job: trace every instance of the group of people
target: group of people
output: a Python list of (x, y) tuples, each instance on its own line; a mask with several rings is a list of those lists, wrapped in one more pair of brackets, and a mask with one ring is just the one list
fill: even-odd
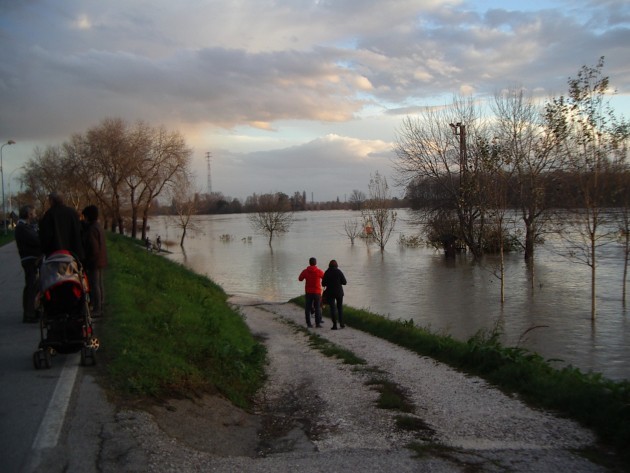
[[(337, 261), (333, 259), (329, 263), (328, 269), (325, 272), (317, 266), (317, 259), (312, 256), (309, 260), (309, 266), (302, 271), (297, 279), (300, 281), (305, 281), (305, 312), (306, 324), (309, 328), (313, 327), (311, 320), (311, 313), (314, 308), (315, 323), (316, 328), (322, 328), (322, 301), (330, 307), (330, 312), (333, 323), (332, 330), (345, 327), (343, 319), (343, 299), (344, 293), (343, 286), (347, 284), (346, 278), (343, 273), (338, 267)], [(322, 287), (326, 288), (322, 293)]]
[(38, 268), (41, 258), (59, 250), (66, 250), (72, 253), (81, 263), (86, 273), (90, 288), (90, 302), (93, 317), (98, 317), (102, 315), (104, 299), (102, 272), (107, 265), (107, 254), (104, 231), (98, 221), (99, 211), (95, 205), (90, 205), (84, 208), (80, 217), (74, 209), (66, 205), (61, 194), (52, 192), (48, 197), (49, 207), (41, 219), (37, 220), (35, 208), (31, 205), (24, 205), (19, 212), (19, 219), (15, 229), (15, 238), (25, 277), (25, 285), (23, 293), (23, 322), (38, 322), (35, 304), (38, 291)]

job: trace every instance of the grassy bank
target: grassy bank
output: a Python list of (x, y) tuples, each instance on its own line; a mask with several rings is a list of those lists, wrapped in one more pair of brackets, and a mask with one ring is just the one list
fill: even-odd
[[(630, 443), (630, 381), (615, 382), (607, 379), (598, 374), (586, 374), (573, 367), (555, 369), (539, 355), (520, 348), (503, 347), (499, 342), (500, 332), (481, 333), (464, 342), (456, 340), (449, 336), (435, 334), (423, 328), (415, 326), (412, 321), (393, 320), (361, 310), (344, 307), (344, 319), (348, 325), (387, 340), (393, 343), (445, 363), (461, 371), (480, 376), (506, 392), (515, 393), (531, 405), (551, 410), (576, 420), (597, 433), (602, 442), (615, 448), (624, 455), (628, 456), (627, 447)], [(304, 297), (300, 296), (292, 301), (304, 306)]]
[(4, 230), (0, 228), (0, 247), (14, 240), (14, 230), (7, 230), (7, 235), (4, 234)]
[[(103, 341), (104, 364), (111, 385), (117, 392), (134, 397), (152, 396), (158, 398), (219, 391), (237, 405), (246, 407), (251, 397), (264, 381), (265, 348), (253, 338), (242, 318), (227, 305), (225, 293), (207, 278), (195, 275), (181, 266), (148, 252), (130, 239), (108, 234), (110, 264), (106, 279), (108, 294), (107, 319), (98, 332)], [(431, 332), (408, 321), (394, 320), (346, 306), (344, 313), (348, 325), (447, 364), (459, 370), (482, 377), (507, 392), (516, 393), (529, 404), (551, 410), (576, 420), (596, 432), (603, 443), (613, 446), (623, 455), (630, 442), (630, 381), (616, 382), (571, 367), (556, 369), (538, 355), (522, 349), (501, 346), (498, 332), (481, 333), (465, 342)], [(303, 305), (304, 297), (292, 301)], [(334, 356), (349, 357), (342, 353)]]
[(251, 397), (264, 381), (265, 347), (253, 338), (241, 316), (229, 307), (223, 290), (205, 277), (195, 275), (182, 266), (146, 251), (132, 239), (108, 233), (109, 268), (106, 273), (107, 305), (104, 323), (99, 323), (97, 328), (102, 347), (98, 356), (105, 368), (109, 385), (124, 396), (157, 398), (189, 396), (206, 392), (220, 392), (238, 406), (247, 407)]

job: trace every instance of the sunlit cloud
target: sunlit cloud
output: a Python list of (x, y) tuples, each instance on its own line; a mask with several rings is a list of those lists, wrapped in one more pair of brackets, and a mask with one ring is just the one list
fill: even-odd
[[(299, 167), (307, 165), (299, 155), (312, 157), (313, 168), (330, 166), (346, 170), (346, 176), (338, 181), (325, 173), (326, 178), (317, 188), (324, 196), (339, 192), (337, 186), (364, 189), (375, 162), (386, 169), (388, 150), (398, 119), (427, 107), (441, 107), (454, 95), (489, 97), (496, 91), (517, 84), (543, 98), (566, 92), (568, 78), (575, 75), (582, 65), (594, 65), (600, 56), (606, 56), (605, 72), (621, 98), (630, 94), (630, 4), (620, 0), (597, 2), (588, 0), (511, 3), (498, 1), (391, 0), (386, 6), (378, 0), (350, 0), (343, 2), (260, 1), (256, 0), (202, 2), (151, 0), (95, 2), (41, 0), (37, 2), (17, 2), (4, 12), (0, 27), (4, 45), (0, 52), (0, 89), (3, 99), (0, 129), (19, 143), (57, 144), (111, 116), (131, 121), (140, 120), (182, 131), (196, 151), (195, 162), (201, 177), (205, 171), (202, 156), (207, 150), (219, 151), (215, 187), (235, 196), (252, 186), (244, 182), (266, 175), (270, 152)], [(227, 166), (237, 178), (220, 181), (220, 166)], [(15, 147), (11, 154), (21, 151), (24, 162), (32, 155), (32, 149)], [(290, 177), (277, 185), (296, 181)]]

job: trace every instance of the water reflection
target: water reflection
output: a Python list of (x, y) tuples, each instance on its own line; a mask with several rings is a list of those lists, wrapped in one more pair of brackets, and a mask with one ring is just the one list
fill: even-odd
[[(497, 258), (487, 256), (481, 264), (463, 256), (449, 261), (440, 253), (428, 248), (402, 248), (397, 243), (400, 233), (410, 236), (417, 234), (418, 229), (407, 222), (410, 213), (402, 209), (397, 227), (383, 253), (358, 239), (353, 246), (344, 232), (344, 222), (359, 218), (359, 213), (348, 211), (301, 212), (290, 232), (274, 238), (272, 252), (265, 237), (253, 234), (245, 215), (209, 216), (196, 217), (201, 232), (186, 237), (184, 253), (179, 246), (180, 231), (161, 217), (152, 220), (151, 237), (161, 234), (171, 253), (170, 257), (199, 273), (207, 275), (231, 294), (244, 295), (282, 303), (304, 292), (304, 287), (296, 279), (311, 255), (317, 257), (319, 266), (325, 270), (330, 259), (336, 259), (348, 280), (345, 300), (347, 304), (397, 319), (413, 320), (417, 324), (464, 340), (480, 330), (490, 330), (498, 324), (504, 329), (504, 343), (511, 345), (519, 343), (552, 359), (560, 359), (586, 370), (595, 370), (615, 379), (630, 379), (630, 328), (621, 304), (622, 250), (617, 244), (606, 247), (602, 253), (598, 270), (597, 317), (595, 324), (590, 321), (590, 271), (586, 266), (573, 263), (559, 255), (560, 240), (551, 238), (539, 248), (534, 265), (529, 268), (520, 254), (507, 255), (505, 263), (505, 304), (500, 304), (500, 282), (496, 274)], [(220, 235), (231, 235), (231, 240), (222, 239)]]

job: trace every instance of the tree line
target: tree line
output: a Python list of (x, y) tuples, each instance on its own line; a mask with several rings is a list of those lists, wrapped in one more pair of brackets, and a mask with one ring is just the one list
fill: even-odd
[(62, 193), (67, 203), (77, 209), (89, 204), (99, 205), (105, 226), (122, 234), (125, 230), (125, 221), (131, 222), (129, 230), (133, 238), (137, 237), (139, 220), (142, 239), (146, 236), (149, 214), (157, 198), (177, 188), (187, 187), (190, 177), (190, 159), (192, 152), (179, 132), (167, 130), (163, 127), (154, 127), (140, 121), (132, 125), (120, 119), (105, 119), (98, 125), (75, 135), (61, 145), (35, 149), (33, 158), (25, 164), (21, 180), (25, 189), (21, 198), (28, 198), (43, 209), (48, 195), (52, 192)]
[[(496, 93), (490, 108), (493, 114), (488, 117), (473, 98), (455, 98), (450, 106), (438, 109), (424, 109), (419, 115), (405, 118), (397, 132), (395, 168), (399, 184), (406, 186), (412, 207), (423, 209), (423, 222), (430, 240), (451, 252), (458, 248), (465, 248), (477, 258), (490, 251), (498, 251), (503, 262), (503, 252), (515, 243), (523, 247), (525, 260), (533, 260), (536, 243), (548, 232), (556, 232), (566, 240), (567, 255), (591, 268), (593, 316), (595, 312), (596, 249), (620, 235), (625, 236), (624, 302), (629, 249), (628, 242), (630, 214), (630, 169), (628, 165), (628, 142), (630, 126), (625, 118), (616, 114), (611, 104), (609, 78), (603, 74), (604, 57), (594, 66), (583, 66), (575, 78), (568, 78), (568, 94), (538, 103), (516, 87)], [(524, 239), (517, 236), (512, 216), (515, 210), (524, 229)]]

